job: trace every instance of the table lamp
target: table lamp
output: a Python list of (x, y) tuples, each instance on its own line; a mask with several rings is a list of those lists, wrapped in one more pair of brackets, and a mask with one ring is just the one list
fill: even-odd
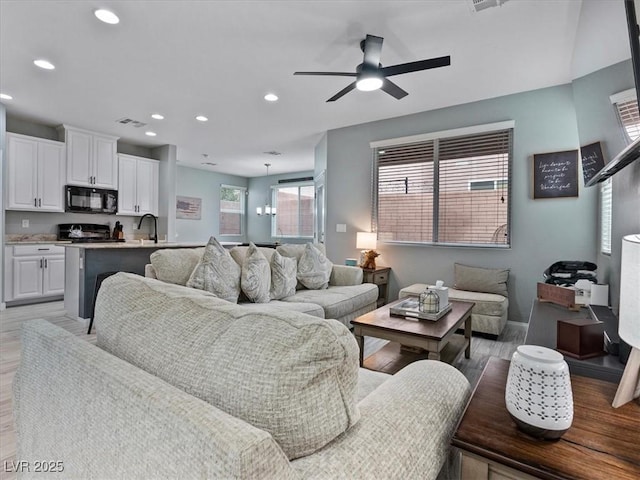
[[(377, 234), (374, 232), (357, 232), (356, 248), (361, 250), (361, 268), (371, 268), (375, 269), (375, 257), (378, 254), (375, 251), (377, 244)], [(367, 254), (370, 250), (376, 255), (370, 255), (367, 259)]]
[(622, 244), (621, 269), (619, 321), (619, 332), (620, 338), (630, 345), (632, 349), (613, 402), (613, 407), (617, 408), (640, 396), (640, 234), (634, 234), (623, 237)]

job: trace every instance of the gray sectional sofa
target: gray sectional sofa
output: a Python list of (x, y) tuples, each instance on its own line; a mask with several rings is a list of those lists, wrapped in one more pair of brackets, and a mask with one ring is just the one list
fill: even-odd
[[(363, 283), (363, 276), (361, 267), (355, 267), (333, 264), (328, 288), (312, 290), (305, 288), (299, 283), (294, 295), (278, 300), (272, 300), (267, 303), (252, 303), (241, 295), (239, 304), (262, 311), (277, 309), (292, 310), (323, 318), (335, 319), (351, 328), (350, 321), (375, 309), (378, 296), (378, 288), (375, 284)], [(165, 282), (184, 286), (203, 255), (204, 248), (187, 248), (183, 249), (165, 249), (154, 252), (151, 257), (151, 264), (146, 265), (145, 276), (158, 279)], [(305, 249), (305, 244), (285, 244), (277, 247), (277, 249), (258, 247), (269, 263), (275, 250), (284, 256), (294, 258), (299, 261)], [(240, 267), (249, 247), (234, 247), (230, 252), (231, 256)], [(324, 254), (324, 244), (314, 244)]]
[[(126, 273), (117, 273), (104, 281), (96, 302), (96, 347), (41, 319), (25, 323), (22, 336), (22, 358), (14, 382), (14, 408), (17, 436), (17, 459), (26, 462), (53, 460), (63, 463), (62, 473), (46, 473), (47, 478), (140, 479), (180, 478), (221, 479), (326, 479), (335, 478), (436, 479), (447, 455), (450, 439), (470, 394), (470, 385), (461, 373), (447, 364), (433, 361), (415, 362), (393, 376), (358, 368), (358, 344), (343, 323), (284, 309), (259, 311), (222, 300), (206, 292)], [(21, 478), (33, 478), (43, 474), (25, 472)]]

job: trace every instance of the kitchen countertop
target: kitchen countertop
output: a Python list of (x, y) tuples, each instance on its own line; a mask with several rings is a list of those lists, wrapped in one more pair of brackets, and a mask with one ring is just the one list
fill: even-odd
[(18, 241), (6, 241), (4, 245), (20, 245), (41, 244), (46, 244), (67, 245), (72, 243), (70, 241), (46, 240), (22, 240)]
[(207, 244), (200, 242), (184, 242), (180, 243), (174, 242), (163, 242), (155, 243), (152, 241), (145, 241), (142, 243), (139, 241), (132, 241), (128, 242), (117, 242), (95, 243), (69, 243), (57, 242), (55, 243), (68, 248), (91, 249), (106, 249), (141, 248), (166, 248), (193, 247), (203, 247)]

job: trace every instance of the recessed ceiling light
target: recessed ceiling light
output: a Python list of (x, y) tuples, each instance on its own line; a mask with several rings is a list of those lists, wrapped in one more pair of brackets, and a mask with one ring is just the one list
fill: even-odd
[(202, 115), (199, 115), (194, 118), (199, 121), (204, 122), (208, 121), (208, 119), (207, 117)]
[(157, 134), (155, 132), (151, 131), (147, 131), (144, 133), (148, 136), (155, 137)]
[(277, 101), (279, 97), (276, 95), (272, 93), (269, 93), (265, 95), (264, 98), (266, 101), (273, 102)]
[(7, 94), (1, 93), (0, 94), (0, 99), (8, 100), (12, 100), (13, 98), (12, 96)]
[(104, 9), (99, 9), (94, 12), (94, 14), (97, 18), (103, 22), (109, 24), (118, 24), (120, 20), (118, 16), (114, 13), (108, 10)]
[(158, 113), (155, 113), (151, 115), (151, 117), (157, 120), (163, 120), (164, 118), (164, 116)]
[(54, 65), (48, 61), (43, 59), (38, 59), (33, 62), (36, 66), (37, 66), (43, 69), (51, 70), (56, 69)]

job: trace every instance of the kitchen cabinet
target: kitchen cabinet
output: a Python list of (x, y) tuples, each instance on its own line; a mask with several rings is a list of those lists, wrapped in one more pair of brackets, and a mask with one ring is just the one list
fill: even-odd
[(159, 170), (159, 162), (155, 160), (123, 154), (119, 154), (118, 157), (119, 168), (118, 173), (118, 182), (119, 186), (118, 193), (118, 214), (135, 215), (142, 215), (149, 213), (156, 215), (158, 214), (158, 192)]
[(64, 136), (66, 145), (66, 158), (67, 184), (87, 186), (109, 189), (117, 189), (117, 144), (118, 137), (88, 131), (66, 125), (62, 125), (58, 130)]
[(64, 212), (64, 189), (65, 167), (64, 159), (65, 149), (64, 143), (12, 133), (7, 133), (7, 194), (6, 201), (8, 210), (18, 210)]
[(28, 245), (12, 245), (5, 247), (5, 301), (45, 298), (55, 296), (60, 296), (64, 295), (65, 273), (65, 258), (64, 247), (47, 244), (32, 244)]

